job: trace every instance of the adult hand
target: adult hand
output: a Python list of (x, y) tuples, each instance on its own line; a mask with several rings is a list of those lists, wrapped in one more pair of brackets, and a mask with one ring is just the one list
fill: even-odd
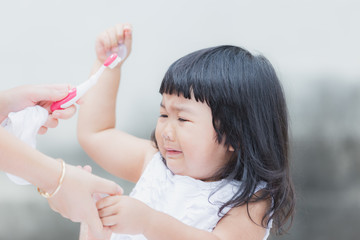
[(120, 195), (123, 191), (120, 186), (111, 181), (101, 178), (79, 168), (70, 165), (66, 165), (66, 172), (62, 187), (56, 195), (48, 199), (49, 205), (54, 211), (59, 212), (62, 216), (71, 220), (74, 222), (81, 222), (88, 225), (92, 234), (98, 238), (102, 237), (104, 228), (98, 214), (98, 212), (92, 195), (96, 193), (104, 193), (110, 195)]
[(40, 105), (49, 111), (49, 117), (46, 123), (39, 129), (39, 134), (44, 134), (47, 130), (47, 128), (55, 128), (58, 124), (58, 119), (67, 119), (73, 116), (76, 111), (76, 107), (73, 105), (63, 110), (57, 110), (52, 113), (50, 111), (50, 107), (52, 102), (60, 100), (67, 96), (70, 89), (69, 85), (24, 85), (3, 91), (0, 95), (0, 123), (4, 120), (10, 112), (16, 112), (22, 110), (27, 107), (36, 105)]

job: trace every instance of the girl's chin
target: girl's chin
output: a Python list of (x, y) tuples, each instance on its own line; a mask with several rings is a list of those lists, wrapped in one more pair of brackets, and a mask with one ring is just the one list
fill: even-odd
[(180, 175), (185, 175), (183, 169), (182, 165), (181, 167), (178, 160), (170, 158), (166, 158), (165, 161), (168, 168), (173, 174)]

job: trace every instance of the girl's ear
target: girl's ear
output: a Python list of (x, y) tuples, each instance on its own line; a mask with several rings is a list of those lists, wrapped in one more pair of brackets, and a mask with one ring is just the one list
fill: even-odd
[(234, 152), (234, 149), (231, 145), (228, 147), (228, 151), (233, 152)]

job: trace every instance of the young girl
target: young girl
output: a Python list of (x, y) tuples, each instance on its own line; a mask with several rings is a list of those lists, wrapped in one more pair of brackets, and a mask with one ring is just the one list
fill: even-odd
[[(181, 58), (171, 65), (164, 77), (160, 87), (162, 98), (159, 117), (152, 141), (141, 139), (115, 129), (115, 112), (116, 98), (120, 80), (120, 66), (112, 70), (106, 70), (97, 84), (84, 98), (79, 112), (78, 137), (83, 148), (94, 160), (111, 173), (117, 176), (137, 183), (130, 196), (110, 196), (97, 201), (97, 207), (104, 226), (109, 227), (113, 233), (111, 240), (126, 239), (208, 239), (267, 239), (271, 227), (278, 233), (282, 233), (287, 222), (292, 218), (294, 207), (294, 192), (289, 174), (287, 110), (282, 88), (271, 64), (262, 56), (255, 56), (241, 48), (233, 46), (219, 46), (194, 52)], [(126, 45), (129, 54), (131, 49), (132, 37), (131, 27), (127, 25), (117, 25), (101, 34), (97, 39), (96, 50), (98, 58), (93, 70), (95, 72), (106, 58), (106, 52), (122, 42)]]

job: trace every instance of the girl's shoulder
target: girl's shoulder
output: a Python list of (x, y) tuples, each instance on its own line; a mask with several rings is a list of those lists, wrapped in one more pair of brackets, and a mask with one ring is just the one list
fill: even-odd
[(157, 171), (165, 172), (167, 168), (163, 159), (159, 151), (156, 152), (151, 154), (151, 152), (148, 156), (146, 160), (145, 158), (145, 165), (143, 173), (144, 174), (148, 172), (152, 172)]
[(151, 162), (151, 166), (150, 168), (154, 168), (156, 166), (152, 166), (152, 165), (156, 164), (161, 157), (160, 153), (156, 148), (149, 150), (145, 157), (142, 172), (143, 175), (147, 168), (148, 169)]

